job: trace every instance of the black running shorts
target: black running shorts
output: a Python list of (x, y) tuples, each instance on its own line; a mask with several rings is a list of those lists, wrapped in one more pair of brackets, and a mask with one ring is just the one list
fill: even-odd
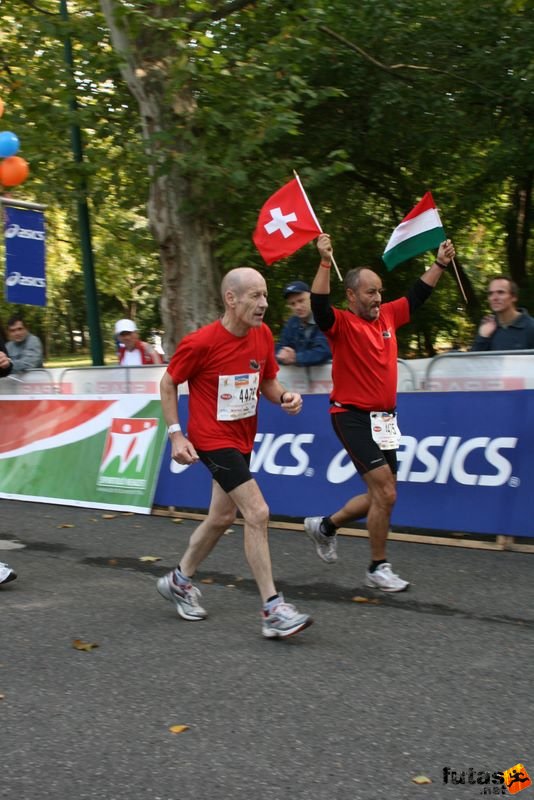
[(222, 448), (217, 450), (205, 451), (197, 450), (200, 460), (207, 466), (211, 473), (213, 478), (227, 494), (239, 486), (253, 478), (250, 472), (250, 464), (251, 454), (243, 454), (235, 448)]
[(395, 476), (397, 472), (397, 461), (396, 450), (381, 450), (372, 437), (370, 417), (370, 412), (354, 408), (350, 408), (342, 412), (331, 414), (331, 419), (334, 430), (347, 452), (360, 475), (387, 464)]

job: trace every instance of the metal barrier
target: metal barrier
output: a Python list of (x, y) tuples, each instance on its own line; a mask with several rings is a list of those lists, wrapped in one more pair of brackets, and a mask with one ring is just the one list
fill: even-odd
[(44, 368), (14, 373), (0, 380), (0, 395), (17, 395), (40, 394), (56, 394), (59, 390), (52, 372)]
[(504, 391), (534, 388), (534, 350), (511, 351), (453, 352), (441, 354), (433, 358), (427, 368), (422, 388), (426, 391)]
[(159, 394), (159, 384), (166, 369), (166, 365), (152, 365), (128, 367), (115, 366), (102, 366), (96, 367), (66, 368), (60, 375), (58, 382), (59, 393), (66, 394)]

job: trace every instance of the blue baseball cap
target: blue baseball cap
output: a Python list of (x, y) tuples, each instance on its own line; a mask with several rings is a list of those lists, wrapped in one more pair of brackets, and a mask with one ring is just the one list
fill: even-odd
[(310, 292), (310, 287), (305, 282), (301, 281), (293, 281), (286, 286), (283, 291), (284, 298), (287, 298), (290, 294), (306, 292)]

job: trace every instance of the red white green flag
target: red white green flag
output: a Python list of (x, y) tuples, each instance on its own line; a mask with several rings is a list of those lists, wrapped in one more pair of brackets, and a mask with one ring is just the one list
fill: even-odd
[(427, 192), (419, 202), (397, 227), (393, 232), (382, 256), (389, 272), (399, 264), (411, 258), (438, 247), (446, 238), (444, 230), (434, 201), (431, 192)]

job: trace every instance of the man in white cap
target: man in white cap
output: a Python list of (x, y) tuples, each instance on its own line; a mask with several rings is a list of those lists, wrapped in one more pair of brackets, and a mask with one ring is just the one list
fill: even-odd
[(140, 340), (136, 324), (133, 320), (127, 319), (121, 319), (115, 325), (115, 334), (119, 343), (118, 358), (121, 366), (137, 366), (157, 364), (162, 364), (163, 360), (160, 354), (149, 344)]

